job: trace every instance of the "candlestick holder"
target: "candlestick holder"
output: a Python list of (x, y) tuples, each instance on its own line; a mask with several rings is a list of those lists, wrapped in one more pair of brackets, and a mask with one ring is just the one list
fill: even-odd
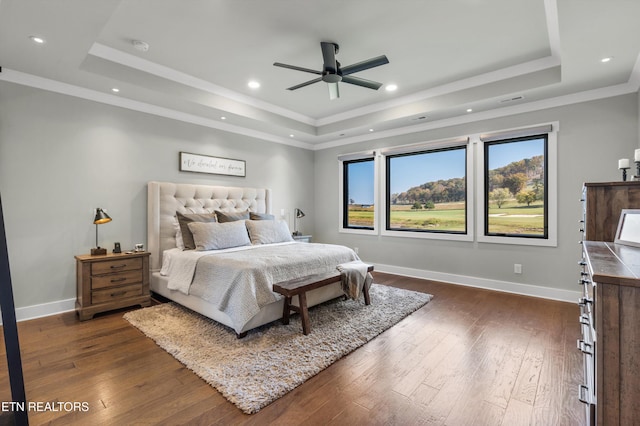
[(622, 179), (623, 181), (627, 181), (627, 170), (630, 168), (621, 168), (622, 172)]

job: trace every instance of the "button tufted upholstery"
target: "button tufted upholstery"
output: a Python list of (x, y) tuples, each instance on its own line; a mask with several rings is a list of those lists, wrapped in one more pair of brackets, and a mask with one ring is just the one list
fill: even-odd
[(161, 265), (161, 256), (163, 251), (176, 246), (174, 224), (176, 211), (183, 213), (212, 213), (217, 210), (225, 212), (239, 212), (247, 210), (258, 213), (271, 213), (270, 189), (258, 188), (230, 187), (172, 183), (152, 181), (148, 183), (148, 247), (151, 254), (150, 262), (152, 271), (160, 269)]

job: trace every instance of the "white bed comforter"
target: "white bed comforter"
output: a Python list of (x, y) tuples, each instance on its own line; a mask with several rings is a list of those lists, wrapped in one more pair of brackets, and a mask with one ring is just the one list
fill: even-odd
[(237, 333), (265, 305), (278, 300), (282, 297), (272, 291), (272, 284), (302, 276), (333, 271), (340, 264), (359, 259), (354, 251), (345, 246), (311, 243), (294, 243), (288, 243), (241, 247), (233, 249), (203, 252), (188, 251), (179, 253), (171, 250), (165, 252), (166, 257), (162, 272), (169, 277), (169, 288), (199, 297), (211, 303), (231, 318)]

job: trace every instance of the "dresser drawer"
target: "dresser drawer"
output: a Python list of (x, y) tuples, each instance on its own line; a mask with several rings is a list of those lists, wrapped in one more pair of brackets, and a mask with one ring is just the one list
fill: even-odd
[(135, 270), (133, 271), (127, 271), (119, 273), (91, 277), (91, 289), (93, 290), (136, 283), (141, 283), (143, 279), (143, 275), (142, 270)]
[(95, 304), (109, 302), (125, 299), (142, 295), (142, 283), (136, 284), (120, 287), (98, 290), (92, 292), (92, 304)]
[(99, 262), (95, 262), (91, 264), (91, 275), (96, 275), (105, 274), (123, 271), (138, 270), (142, 269), (142, 258), (134, 258), (116, 259), (105, 261)]

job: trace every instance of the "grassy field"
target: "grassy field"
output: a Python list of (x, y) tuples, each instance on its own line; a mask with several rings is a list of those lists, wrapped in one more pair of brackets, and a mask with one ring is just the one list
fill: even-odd
[[(461, 232), (465, 232), (465, 208), (464, 203), (443, 203), (437, 205), (433, 210), (413, 209), (408, 205), (394, 205), (391, 209), (390, 223), (393, 229), (408, 229)], [(492, 204), (490, 207), (488, 223), (490, 233), (496, 233), (538, 235), (542, 235), (544, 231), (544, 210), (542, 204), (529, 206), (517, 204), (514, 200), (506, 203), (500, 208)], [(349, 223), (354, 226), (373, 227), (373, 207), (363, 208), (355, 205), (349, 207)]]

